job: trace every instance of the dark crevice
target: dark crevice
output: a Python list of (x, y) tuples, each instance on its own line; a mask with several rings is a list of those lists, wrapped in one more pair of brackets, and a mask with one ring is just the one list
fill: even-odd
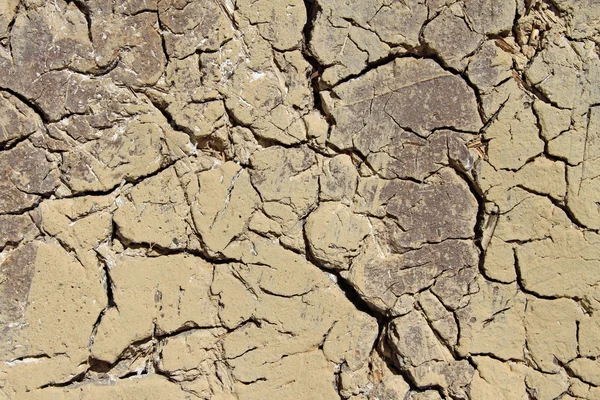
[(33, 131), (24, 136), (8, 140), (2, 143), (0, 143), (0, 151), (7, 151), (13, 149), (18, 146), (18, 145), (27, 141), (31, 135), (35, 133), (37, 131)]
[(555, 357), (554, 358), (554, 362), (564, 369), (564, 370), (569, 377), (572, 378), (579, 380), (585, 384), (590, 386), (591, 387), (596, 388), (600, 387), (600, 386), (593, 382), (585, 380), (583, 377), (577, 374), (569, 367), (568, 363), (566, 363), (562, 362)]
[(528, 239), (522, 240), (524, 239), (510, 239), (504, 240), (504, 243), (511, 244), (522, 245), (530, 243), (543, 241), (552, 238), (549, 236), (543, 236), (543, 237)]
[(13, 250), (20, 246), (21, 241), (14, 241), (9, 239), (4, 242), (4, 245), (0, 245), (0, 252), (1, 252), (6, 249), (7, 250)]
[(28, 355), (16, 358), (13, 359), (8, 362), (12, 363), (24, 362), (26, 361), (36, 359), (34, 360), (45, 359), (51, 359), (50, 355), (43, 353), (44, 354)]
[(362, 70), (358, 73), (350, 75), (341, 79), (334, 84), (331, 88), (325, 88), (328, 89), (335, 89), (335, 87), (339, 86), (347, 82), (361, 77), (373, 70), (385, 65), (399, 58), (423, 58), (416, 55), (410, 54), (405, 54), (401, 55), (395, 54), (391, 54), (378, 60), (370, 63)]
[(312, 72), (310, 77), (313, 93), (314, 109), (318, 109), (325, 118), (327, 115), (324, 111), (320, 95), (319, 78), (325, 69), (320, 63), (310, 50), (310, 42), (312, 38), (312, 34), (317, 14), (321, 11), (319, 6), (315, 0), (304, 0), (306, 12), (307, 22), (303, 29), (303, 38), (304, 38), (301, 51), (304, 57), (312, 67)]
[(47, 113), (36, 103), (20, 93), (12, 89), (5, 87), (0, 87), (0, 90), (5, 91), (10, 94), (17, 98), (35, 112), (45, 124), (50, 123), (51, 120)]
[[(306, 291), (301, 293), (295, 294), (286, 295), (278, 293), (263, 287), (260, 287), (260, 290), (266, 294), (277, 297), (284, 298), (293, 298), (302, 297), (313, 291), (312, 289)], [(245, 288), (248, 289), (248, 287)]]
[(377, 351), (380, 357), (385, 363), (388, 369), (396, 375), (400, 376), (408, 383), (412, 390), (418, 391), (418, 386), (416, 382), (413, 378), (411, 374), (405, 369), (400, 367), (397, 361), (392, 357), (393, 352), (390, 348), (387, 337), (385, 333), (379, 335), (377, 342), (376, 340), (377, 346), (376, 344)]
[(516, 281), (519, 289), (522, 292), (530, 295), (537, 298), (549, 300), (554, 300), (566, 297), (554, 296), (543, 295), (532, 290), (525, 288), (523, 281), (522, 272), (520, 264), (517, 253), (516, 247), (513, 252), (515, 271), (517, 277)]
[(136, 12), (125, 14), (126, 15), (131, 16), (131, 17), (139, 15), (146, 13), (153, 14), (157, 14), (158, 16), (158, 11), (155, 9), (151, 9), (143, 8), (139, 10), (134, 11)]
[[(339, 270), (330, 270), (322, 266), (321, 264), (313, 254), (309, 245), (309, 241), (306, 235), (306, 230), (304, 229), (303, 231), (305, 247), (305, 256), (307, 260), (320, 269), (325, 272), (334, 275), (336, 278), (337, 285), (346, 297), (353, 305), (357, 310), (369, 315), (376, 320), (378, 327), (378, 331), (377, 338), (382, 338), (384, 330), (390, 320), (391, 319), (369, 305), (361, 296), (355, 287), (343, 277)], [(374, 349), (377, 345), (377, 341), (374, 342)]]
[(228, 264), (233, 262), (237, 262), (240, 260), (225, 257), (221, 254), (210, 254), (204, 245), (202, 250), (198, 250), (185, 247), (183, 248), (167, 248), (155, 243), (137, 242), (132, 242), (120, 234), (117, 228), (116, 228), (114, 237), (118, 239), (126, 250), (145, 250), (147, 254), (144, 255), (147, 257), (157, 257), (181, 254), (186, 254), (200, 258), (213, 264)]
[[(101, 254), (96, 250), (100, 262), (101, 262), (104, 275), (105, 291), (106, 291), (108, 308), (115, 307), (118, 311), (118, 306), (114, 299), (114, 283), (111, 277), (110, 273), (110, 269), (108, 260)], [(113, 222), (113, 229), (116, 229), (114, 221)], [(102, 314), (105, 312), (103, 310)]]
[[(581, 357), (580, 346), (581, 339), (580, 332), (580, 326), (581, 322), (580, 320), (576, 320), (576, 332), (575, 339), (576, 337), (577, 347), (576, 352), (578, 357)], [(581, 306), (581, 302), (578, 302), (580, 306), (584, 311), (586, 314), (587, 312), (587, 310)]]
[(345, 295), (348, 300), (354, 305), (356, 309), (367, 314), (376, 319), (379, 325), (379, 333), (381, 334), (383, 327), (387, 320), (387, 318), (378, 311), (373, 308), (363, 299), (354, 286), (341, 276), (339, 272), (335, 272), (331, 271), (337, 278), (337, 284), (342, 291)]
[(108, 308), (105, 307), (99, 314), (96, 320), (93, 325), (90, 335), (89, 341), (88, 344), (88, 349), (91, 350), (92, 346), (93, 346), (98, 329), (103, 318)]
[(72, 378), (66, 381), (62, 382), (54, 382), (45, 384), (39, 387), (38, 389), (42, 389), (52, 387), (67, 387), (80, 382), (83, 382), (86, 376), (87, 370), (76, 375)]
[[(59, 199), (73, 199), (91, 196), (104, 196), (112, 194), (116, 191), (120, 190), (126, 182), (127, 183), (135, 186), (145, 180), (154, 177), (163, 172), (167, 169), (173, 166), (177, 160), (173, 160), (175, 161), (165, 163), (159, 168), (153, 172), (135, 178), (131, 177), (124, 177), (122, 182), (107, 189), (103, 190), (88, 190), (77, 193), (69, 196), (62, 197)], [(35, 209), (37, 206), (31, 208)]]
[[(110, 272), (110, 268), (108, 260), (96, 249), (94, 249), (97, 255), (97, 258), (102, 267), (103, 277), (103, 284), (107, 299), (107, 306), (99, 313), (98, 317), (94, 323), (90, 335), (88, 347), (91, 351), (92, 346), (93, 346), (96, 334), (104, 316), (109, 309), (114, 308), (118, 311), (118, 307), (114, 299), (114, 284)], [(112, 241), (116, 234), (116, 225), (113, 219), (112, 224), (112, 231), (108, 240)]]
[(430, 319), (429, 315), (426, 313), (421, 304), (417, 302), (417, 308), (421, 311), (423, 318), (426, 322), (429, 329), (433, 334), (436, 339), (441, 345), (447, 349), (454, 359), (461, 359), (457, 352), (454, 346), (445, 339), (441, 334), (438, 329), (435, 328), (434, 324), (434, 320)]
[(145, 375), (148, 375), (149, 373), (147, 366), (143, 368), (144, 369), (138, 372), (139, 371), (131, 371), (119, 377), (120, 380), (125, 379), (133, 378), (138, 377)]
[(239, 380), (235, 381), (238, 382), (246, 386), (248, 386), (258, 382), (265, 382), (268, 380), (264, 377), (260, 377), (251, 381), (243, 381)]
[(14, 211), (6, 211), (2, 213), (0, 213), (0, 216), (5, 215), (14, 215), (16, 216), (25, 214), (35, 210), (40, 204), (43, 200), (47, 199), (47, 197), (40, 197), (30, 206), (24, 207)]
[(67, 0), (67, 4), (74, 4), (77, 8), (84, 16), (86, 20), (88, 33), (88, 38), (91, 44), (93, 42), (92, 29), (92, 24), (91, 11), (89, 5), (85, 1), (79, 0)]
[(54, 236), (47, 233), (43, 228), (44, 227), (40, 227), (40, 229), (44, 235), (46, 235), (51, 238), (55, 239), (59, 246), (68, 254), (79, 263), (81, 267), (85, 268), (84, 265), (79, 257), (75, 248), (74, 248), (70, 245), (63, 239), (58, 236), (59, 235)]
[(564, 108), (559, 107), (557, 103), (551, 100), (540, 90), (535, 86), (538, 84), (532, 84), (524, 77), (524, 73), (519, 75), (519, 82), (524, 90), (530, 94), (533, 97), (555, 108), (560, 109)]
[[(118, 56), (109, 63), (104, 66), (94, 68), (83, 72), (80, 70), (75, 69), (69, 65), (63, 66), (56, 68), (51, 68), (47, 71), (42, 74), (43, 75), (53, 72), (69, 72), (70, 74), (74, 74), (79, 75), (85, 78), (94, 77), (101, 77), (106, 75), (116, 68), (119, 62)], [(60, 120), (65, 119), (73, 115), (86, 115), (86, 112), (81, 113), (71, 112), (60, 117), (59, 119), (50, 122), (56, 122)], [(117, 82), (117, 86), (121, 86)]]
[[(234, 28), (234, 30), (239, 31), (239, 26), (235, 18), (235, 15), (231, 13), (226, 4), (223, 3), (227, 0), (216, 0), (218, 3), (222, 11), (226, 16), (229, 20)], [(238, 10), (237, 9), (237, 4), (235, 4), (235, 8), (234, 11)]]
[(386, 334), (380, 334), (377, 345), (377, 351), (380, 357), (386, 364), (387, 368), (395, 374), (401, 376), (410, 387), (412, 392), (423, 392), (429, 390), (433, 390), (437, 391), (442, 399), (445, 399), (444, 390), (440, 385), (419, 385), (410, 372), (405, 367), (401, 366), (399, 360), (392, 356), (393, 352), (391, 348)]
[(131, 250), (144, 250), (146, 254), (143, 256), (148, 257), (157, 257), (169, 255), (184, 254), (192, 254), (190, 250), (184, 248), (172, 249), (166, 248), (159, 245), (155, 243), (139, 242), (133, 242), (123, 236), (117, 231), (114, 238), (117, 238), (124, 249), (124, 251)]
[[(64, 197), (60, 197), (60, 199), (75, 199), (85, 197), (101, 197), (113, 194), (114, 192), (119, 190), (123, 186), (120, 184), (105, 190), (88, 190), (76, 193), (72, 195)], [(146, 178), (144, 177), (140, 177), (140, 181)], [(64, 184), (68, 187), (67, 183), (63, 181)]]
[(522, 185), (516, 185), (515, 187), (519, 188), (529, 193), (546, 198), (556, 207), (563, 211), (570, 221), (581, 230), (589, 231), (599, 233), (599, 231), (593, 228), (589, 228), (582, 222), (578, 219), (576, 215), (571, 211), (569, 207), (565, 205), (562, 201), (558, 200), (547, 194), (536, 191), (530, 188), (526, 187)]
[[(454, 164), (451, 159), (451, 165), (458, 176), (460, 176), (468, 186), (474, 198), (476, 199), (478, 206), (476, 221), (474, 228), (474, 243), (477, 247), (479, 251), (478, 266), (479, 271), (487, 280), (488, 276), (485, 272), (484, 264), (486, 251), (489, 240), (487, 240), (486, 235), (489, 235), (488, 229), (495, 229), (488, 224), (493, 222), (494, 215), (488, 215), (485, 210), (485, 205), (484, 194), (476, 181), (477, 176), (472, 176), (465, 171), (460, 165), (452, 165)], [(494, 281), (492, 278), (488, 280)]]
[(239, 127), (250, 129), (254, 136), (254, 132), (246, 125), (245, 125), (238, 119), (236, 117), (230, 109), (226, 106), (225, 101), (223, 102), (223, 106), (225, 110), (230, 124), (232, 128)]
[(494, 321), (495, 320), (497, 316), (501, 315), (510, 310), (512, 308), (507, 306), (495, 312), (489, 317), (485, 319), (482, 323), (482, 328), (484, 328)]
[(339, 287), (348, 299), (356, 308), (356, 309), (365, 313), (376, 319), (379, 325), (380, 334), (385, 321), (384, 320), (384, 316), (373, 308), (360, 296), (355, 287), (344, 278), (338, 270), (332, 270), (324, 267), (313, 254), (309, 245), (309, 241), (307, 236), (306, 229), (303, 229), (303, 233), (305, 246), (305, 256), (307, 260), (320, 269), (325, 272), (330, 273), (336, 276), (337, 283)]
[[(89, 71), (88, 74), (94, 77), (99, 78), (97, 77), (102, 77), (109, 74), (111, 72), (119, 65), (120, 59), (121, 58), (117, 57), (104, 67), (101, 67), (94, 71)], [(69, 68), (69, 72), (75, 73), (79, 73), (78, 71), (74, 71), (70, 69)]]
[(120, 360), (120, 359), (116, 362), (113, 364), (111, 364), (103, 360), (98, 359), (91, 357), (88, 360), (88, 371), (102, 373), (106, 373), (110, 371)]
[(169, 56), (167, 49), (166, 41), (164, 36), (164, 32), (168, 32), (169, 31), (167, 27), (165, 26), (160, 17), (160, 13), (157, 13), (157, 19), (160, 30), (159, 29), (159, 34), (161, 41), (161, 45), (165, 58), (165, 65), (168, 65), (170, 59)]
[(368, 73), (397, 59), (405, 58), (422, 59), (429, 59), (435, 62), (444, 70), (452, 74), (461, 78), (472, 90), (476, 98), (478, 106), (478, 112), (482, 123), (486, 121), (485, 113), (483, 112), (481, 95), (477, 86), (471, 82), (465, 71), (460, 71), (446, 65), (438, 54), (424, 46), (417, 48), (415, 48), (410, 52), (406, 54), (391, 54), (367, 65), (363, 70), (356, 74), (353, 74), (342, 79), (335, 84), (332, 89), (344, 83), (363, 76)]
[[(351, 148), (346, 150), (340, 148), (328, 141), (326, 146), (333, 152), (335, 156), (344, 154), (350, 156), (354, 164), (357, 169), (360, 164), (364, 164), (370, 171), (373, 175), (377, 175), (380, 179), (388, 181), (397, 178), (388, 178), (381, 176), (379, 172), (372, 166), (368, 160), (368, 156), (362, 154), (359, 150), (355, 148)], [(418, 183), (423, 183), (421, 181), (410, 179), (406, 179)], [(402, 179), (401, 177), (396, 179)]]
[[(497, 120), (499, 115), (503, 109), (506, 105), (510, 98), (510, 94), (500, 105), (496, 111), (491, 115), (493, 116), (487, 117), (484, 112), (483, 118), (484, 122), (483, 126), (480, 130), (480, 135), (484, 136), (488, 128)], [(483, 144), (488, 143), (484, 139)]]
[(187, 134), (194, 145), (193, 140), (194, 140), (192, 131), (184, 127), (178, 125), (174, 120), (171, 114), (167, 109), (169, 105), (165, 102), (163, 102), (153, 96), (147, 96), (147, 97), (155, 108), (161, 113), (167, 122), (173, 130), (183, 132)]
[(154, 338), (157, 340), (163, 340), (182, 334), (194, 331), (212, 329), (216, 327), (206, 327), (197, 325), (194, 321), (187, 321), (176, 329), (172, 331), (167, 332), (163, 331), (157, 327), (155, 329)]
[[(90, 371), (100, 373), (107, 373), (114, 369), (120, 363), (125, 360), (135, 359), (141, 355), (147, 356), (154, 352), (156, 348), (157, 340), (153, 331), (152, 335), (138, 340), (131, 343), (124, 349), (114, 362), (111, 363), (107, 361), (95, 358), (91, 355), (88, 359), (88, 368), (86, 372)], [(150, 344), (150, 346), (144, 348), (142, 346)], [(163, 337), (170, 336), (167, 335)]]

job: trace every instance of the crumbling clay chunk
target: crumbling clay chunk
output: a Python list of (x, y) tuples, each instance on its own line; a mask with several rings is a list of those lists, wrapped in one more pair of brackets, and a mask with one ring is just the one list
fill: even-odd
[(308, 244), (314, 257), (323, 263), (323, 266), (336, 269), (348, 269), (352, 258), (358, 254), (361, 243), (370, 230), (368, 219), (363, 216), (351, 214), (346, 206), (333, 202), (323, 204), (308, 217), (305, 228)]

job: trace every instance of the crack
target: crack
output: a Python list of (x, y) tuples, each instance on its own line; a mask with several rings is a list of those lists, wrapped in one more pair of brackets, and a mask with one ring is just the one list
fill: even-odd
[(119, 380), (128, 379), (145, 375), (149, 375), (150, 373), (149, 368), (148, 370), (148, 365), (145, 365), (143, 369), (140, 371), (136, 371), (138, 370), (131, 371), (123, 375), (118, 377)]
[[(194, 136), (191, 130), (181, 126), (176, 123), (171, 113), (167, 110), (168, 104), (159, 101), (153, 96), (146, 96), (154, 107), (161, 113), (167, 122), (173, 130), (186, 133), (189, 137), (193, 145), (196, 145)], [(139, 92), (145, 94), (142, 90)]]
[[(168, 374), (162, 372), (158, 365), (161, 357), (156, 353), (160, 352), (160, 346), (163, 341), (169, 338), (192, 331), (212, 329), (215, 327), (200, 327), (188, 321), (178, 328), (170, 332), (164, 333), (160, 333), (155, 322), (154, 327), (151, 335), (129, 344), (127, 348), (122, 351), (115, 361), (111, 363), (91, 357), (88, 360), (88, 368), (84, 373), (94, 372), (107, 374), (124, 361), (131, 360), (131, 364), (141, 357), (152, 357), (153, 361), (153, 370), (148, 370), (148, 364), (140, 374), (143, 375), (152, 372), (170, 378)], [(119, 376), (120, 380), (126, 378), (132, 374), (127, 372), (126, 374)], [(140, 375), (135, 370), (136, 375)]]
[(232, 192), (235, 188), (235, 184), (240, 175), (246, 170), (242, 167), (232, 178), (228, 187), (226, 196), (224, 201), (225, 205), (218, 213), (216, 213), (210, 226), (210, 229), (212, 229), (217, 221), (224, 216), (229, 206), (230, 201)]
[(519, 290), (525, 293), (540, 299), (553, 300), (565, 298), (571, 299), (570, 297), (564, 296), (556, 296), (544, 295), (537, 292), (531, 289), (527, 289), (523, 283), (522, 271), (520, 263), (518, 257), (517, 252), (517, 248), (513, 248), (513, 253), (515, 270), (517, 278), (516, 281)]
[(28, 355), (12, 359), (9, 361), (5, 362), (6, 364), (10, 366), (21, 363), (36, 362), (39, 360), (44, 359), (49, 359), (52, 357), (51, 356), (45, 353), (41, 353), (43, 354), (29, 355)]
[(0, 90), (4, 91), (12, 95), (17, 98), (35, 112), (40, 118), (45, 125), (51, 122), (49, 115), (36, 103), (20, 93), (12, 89), (5, 87), (0, 86)]
[(6, 215), (10, 215), (17, 216), (24, 215), (36, 210), (39, 205), (45, 200), (49, 199), (49, 196), (45, 197), (43, 196), (39, 196), (39, 198), (35, 200), (33, 204), (30, 206), (24, 207), (14, 211), (5, 211), (1, 213), (0, 212), (0, 216)]
[[(102, 280), (103, 287), (105, 291), (107, 299), (107, 305), (99, 314), (92, 327), (89, 340), (88, 347), (90, 353), (93, 346), (97, 332), (104, 316), (109, 309), (114, 308), (119, 311), (118, 307), (114, 299), (114, 283), (111, 277), (110, 272), (112, 261), (108, 259), (108, 256), (104, 255), (98, 250), (99, 246), (94, 249), (99, 263), (101, 264), (103, 273)], [(108, 245), (117, 234), (117, 227), (113, 219), (112, 224), (112, 231), (108, 239), (104, 243)]]
[[(13, 149), (20, 145), (20, 144), (25, 142), (28, 141), (29, 137), (35, 133), (36, 133), (36, 130), (35, 130), (31, 132), (21, 137), (20, 137), (0, 143), (0, 152), (3, 151), (8, 151)], [(45, 127), (41, 127), (44, 131), (45, 131)]]
[[(95, 250), (96, 254), (99, 261), (102, 265), (103, 277), (103, 285), (106, 292), (107, 298), (107, 308), (116, 308), (118, 311), (118, 306), (114, 299), (114, 290), (115, 286), (110, 274), (111, 265), (112, 261), (108, 259), (108, 257), (102, 254), (96, 249)], [(116, 225), (113, 219), (113, 232), (116, 232)], [(100, 323), (101, 316), (105, 313), (106, 309), (102, 311), (101, 315), (98, 320)]]
[(154, 171), (144, 175), (135, 178), (129, 177), (124, 177), (121, 182), (107, 189), (99, 190), (88, 190), (76, 193), (72, 195), (64, 197), (61, 197), (61, 199), (73, 199), (91, 196), (105, 196), (113, 193), (123, 188), (125, 184), (130, 184), (135, 186), (145, 180), (156, 176), (163, 172), (169, 168), (175, 165), (179, 158), (177, 158), (169, 162), (163, 163), (165, 164)]
[(89, 4), (87, 4), (82, 0), (67, 0), (67, 4), (74, 4), (77, 8), (84, 16), (86, 20), (88, 33), (88, 39), (93, 46), (92, 23), (91, 12)]
[[(580, 346), (580, 338), (581, 340), (580, 331), (580, 326), (581, 320), (576, 320), (576, 334), (575, 336), (577, 344), (576, 349), (577, 357), (581, 357)], [(584, 310), (584, 314), (588, 314), (587, 313), (583, 307), (582, 308)], [(581, 307), (581, 303), (580, 306)]]
[(395, 357), (393, 357), (393, 350), (388, 342), (389, 340), (387, 333), (389, 322), (388, 322), (384, 330), (379, 336), (377, 341), (376, 350), (380, 357), (385, 363), (388, 369), (394, 373), (394, 375), (400, 375), (409, 386), (412, 392), (423, 392), (429, 390), (436, 390), (442, 399), (446, 399), (443, 388), (437, 385), (429, 385), (425, 386), (419, 385), (411, 373), (407, 368), (403, 368)]
[(361, 77), (373, 70), (374, 70), (391, 62), (398, 58), (416, 58), (414, 59), (427, 58), (425, 57), (420, 57), (416, 55), (410, 54), (405, 54), (401, 55), (395, 54), (391, 54), (371, 63), (369, 63), (359, 72), (355, 74), (352, 74), (336, 82), (332, 87), (326, 89), (333, 89), (340, 85), (350, 81)]
[(274, 292), (268, 289), (261, 286), (259, 286), (262, 292), (266, 293), (266, 294), (282, 298), (291, 298), (300, 297), (300, 298), (313, 291), (315, 289), (309, 289), (303, 292), (295, 294), (286, 295)]
[(478, 269), (482, 276), (491, 281), (495, 281), (486, 274), (484, 265), (488, 245), (492, 238), (498, 219), (498, 214), (487, 214), (485, 208), (485, 196), (477, 182), (476, 169), (474, 172), (474, 176), (472, 176), (461, 167), (463, 166), (457, 164), (449, 158), (451, 166), (455, 172), (468, 186), (471, 193), (477, 202), (478, 206), (476, 221), (474, 228), (474, 237), (473, 242), (477, 247), (479, 252), (478, 263)]
[(598, 233), (600, 233), (600, 230), (587, 227), (584, 223), (580, 221), (567, 205), (553, 197), (548, 194), (538, 192), (532, 189), (519, 184), (514, 186), (532, 194), (543, 197), (547, 199), (556, 207), (563, 211), (572, 224), (582, 231), (588, 231)]
[(325, 110), (320, 94), (321, 90), (319, 77), (322, 75), (325, 68), (312, 53), (310, 49), (310, 43), (312, 36), (317, 15), (321, 12), (320, 6), (316, 0), (304, 0), (307, 21), (302, 31), (303, 39), (301, 48), (301, 52), (304, 58), (312, 67), (312, 72), (309, 77), (312, 90), (313, 104), (313, 109), (318, 110), (321, 115), (329, 124), (328, 137), (331, 130), (331, 125), (329, 116)]
[(556, 364), (563, 368), (569, 377), (574, 378), (578, 380), (591, 387), (596, 388), (600, 387), (600, 385), (584, 379), (584, 378), (577, 374), (569, 367), (568, 363), (566, 363), (562, 362), (555, 357), (554, 360)]
[(78, 383), (83, 382), (86, 377), (87, 371), (84, 371), (74, 376), (70, 379), (66, 381), (60, 382), (53, 382), (42, 385), (43, 386), (38, 387), (38, 389), (43, 389), (51, 387), (67, 387), (72, 386)]
[(438, 329), (435, 328), (434, 323), (440, 320), (432, 320), (429, 316), (425, 311), (420, 303), (421, 302), (417, 302), (419, 311), (420, 310), (424, 320), (425, 320), (429, 329), (433, 334), (439, 344), (448, 350), (448, 351), (452, 356), (455, 360), (459, 359), (459, 356), (454, 346), (445, 339), (441, 334)]
[(260, 377), (250, 381), (246, 381), (238, 380), (236, 381), (246, 386), (248, 386), (258, 382), (265, 382), (268, 380), (264, 377)]
[[(506, 99), (502, 102), (498, 108), (492, 115), (493, 116), (487, 117), (483, 112), (483, 119), (485, 122), (482, 128), (480, 129), (479, 134), (480, 136), (484, 137), (487, 130), (492, 124), (494, 122), (497, 120), (499, 115), (506, 105), (512, 96), (509, 94)], [(481, 104), (478, 99), (478, 105), (482, 110)], [(484, 140), (484, 144), (488, 142), (489, 140), (485, 141)]]
[(512, 307), (508, 306), (503, 308), (502, 309), (495, 312), (489, 317), (485, 319), (482, 323), (482, 328), (484, 328), (495, 320), (497, 316), (499, 316), (505, 313), (506, 312), (511, 310), (511, 308)]
[(581, 186), (583, 182), (585, 175), (585, 171), (587, 164), (587, 158), (586, 156), (588, 152), (588, 146), (590, 133), (591, 117), (593, 107), (589, 107), (589, 108), (586, 114), (586, 130), (585, 137), (584, 146), (581, 166), (582, 164), (581, 177), (579, 183), (577, 192), (577, 196), (579, 196), (581, 191)]
[[(117, 358), (113, 363), (91, 357), (88, 360), (88, 368), (86, 372), (93, 372), (107, 374), (110, 372), (122, 362), (126, 360), (132, 360), (132, 363), (141, 356), (147, 356), (155, 350), (157, 342), (152, 334), (152, 336), (138, 340), (130, 344)], [(149, 344), (148, 348), (144, 346)]]
[(165, 65), (168, 65), (170, 61), (170, 58), (168, 53), (167, 48), (165, 37), (165, 32), (170, 32), (170, 31), (167, 26), (163, 23), (160, 17), (161, 17), (161, 13), (157, 11), (157, 20), (159, 28), (159, 33), (158, 31), (161, 41), (161, 47), (165, 57)]
[(200, 258), (205, 261), (214, 264), (224, 264), (235, 263), (240, 261), (234, 258), (229, 258), (219, 253), (217, 255), (209, 253), (207, 248), (203, 245), (202, 249), (182, 248), (167, 248), (155, 243), (145, 242), (132, 242), (122, 236), (117, 229), (114, 238), (119, 239), (125, 250), (132, 249), (138, 250), (142, 249), (146, 250), (145, 257), (157, 257), (181, 254), (188, 254)]
[(229, 20), (234, 28), (234, 30), (239, 31), (239, 26), (235, 18), (234, 13), (235, 10), (231, 10), (227, 3), (231, 1), (225, 0), (215, 0), (218, 4), (222, 11), (226, 16)]
[(330, 273), (336, 276), (338, 286), (342, 291), (346, 297), (356, 308), (356, 309), (365, 313), (376, 319), (379, 325), (380, 333), (381, 330), (383, 315), (376, 311), (371, 307), (368, 304), (360, 295), (354, 286), (350, 283), (341, 275), (340, 271), (332, 270), (331, 271), (323, 266), (314, 255), (308, 243), (309, 242), (305, 228), (303, 230), (303, 235), (305, 246), (305, 255), (307, 260), (324, 272)]

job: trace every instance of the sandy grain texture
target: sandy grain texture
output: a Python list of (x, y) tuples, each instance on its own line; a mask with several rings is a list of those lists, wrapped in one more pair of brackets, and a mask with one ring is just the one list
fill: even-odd
[(0, 399), (427, 400), (600, 400), (600, 0), (0, 0)]

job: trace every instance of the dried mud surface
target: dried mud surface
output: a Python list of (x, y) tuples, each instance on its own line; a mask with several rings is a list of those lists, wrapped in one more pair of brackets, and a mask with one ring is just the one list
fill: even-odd
[(600, 399), (600, 1), (587, 0), (1, 0), (0, 11), (0, 399), (350, 399), (354, 400), (523, 399)]

